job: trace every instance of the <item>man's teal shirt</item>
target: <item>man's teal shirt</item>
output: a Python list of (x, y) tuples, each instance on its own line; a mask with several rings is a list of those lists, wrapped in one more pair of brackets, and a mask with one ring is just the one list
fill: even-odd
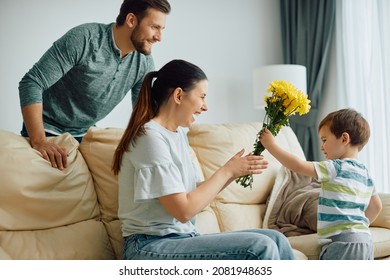
[(136, 101), (145, 75), (155, 69), (153, 58), (149, 55), (145, 55), (135, 51), (122, 58), (120, 51), (115, 44), (113, 37), (113, 24), (88, 23), (73, 28), (53, 44), (37, 63), (29, 70), (19, 83), (20, 106), (39, 103), (43, 103), (43, 115), (44, 127), (46, 131), (56, 134), (67, 132), (75, 136), (83, 136), (89, 128), (109, 114), (112, 110), (124, 97), (131, 90), (133, 106)]

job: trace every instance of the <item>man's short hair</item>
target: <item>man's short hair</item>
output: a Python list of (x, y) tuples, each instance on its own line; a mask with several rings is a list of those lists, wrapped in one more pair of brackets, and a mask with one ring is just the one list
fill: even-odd
[(125, 23), (127, 15), (132, 12), (137, 18), (140, 22), (147, 14), (148, 9), (155, 9), (169, 15), (171, 9), (170, 5), (167, 0), (124, 0), (120, 8), (120, 12), (116, 20), (117, 25), (121, 26)]

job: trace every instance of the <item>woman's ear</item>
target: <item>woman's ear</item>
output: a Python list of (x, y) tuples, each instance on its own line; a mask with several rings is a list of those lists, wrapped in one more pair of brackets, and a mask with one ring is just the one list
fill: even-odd
[(183, 90), (179, 87), (177, 88), (173, 91), (173, 97), (176, 104), (180, 104), (183, 98), (183, 94), (184, 94)]

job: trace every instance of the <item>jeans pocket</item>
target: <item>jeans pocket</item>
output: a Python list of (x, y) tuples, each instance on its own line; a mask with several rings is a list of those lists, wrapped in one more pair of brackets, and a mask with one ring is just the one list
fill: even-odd
[(125, 237), (125, 240), (123, 248), (123, 257), (126, 261), (127, 260), (133, 259), (136, 254), (137, 254), (138, 250), (139, 240), (138, 242), (139, 235), (137, 234), (133, 234), (135, 235), (132, 235)]
[(137, 257), (144, 246), (154, 241), (165, 237), (151, 235), (141, 234), (134, 234), (125, 238), (124, 248), (123, 249), (123, 255), (125, 260), (134, 259)]

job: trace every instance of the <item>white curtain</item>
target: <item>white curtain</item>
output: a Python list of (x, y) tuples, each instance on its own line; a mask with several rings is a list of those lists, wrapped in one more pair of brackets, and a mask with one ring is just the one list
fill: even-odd
[(375, 185), (378, 192), (390, 193), (390, 79), (390, 0), (343, 0), (337, 1), (336, 14), (337, 58), (339, 78), (338, 85), (338, 104), (342, 107), (351, 107), (362, 113), (369, 123), (371, 128), (371, 136), (369, 142), (359, 155), (359, 159), (366, 164), (374, 180)]

